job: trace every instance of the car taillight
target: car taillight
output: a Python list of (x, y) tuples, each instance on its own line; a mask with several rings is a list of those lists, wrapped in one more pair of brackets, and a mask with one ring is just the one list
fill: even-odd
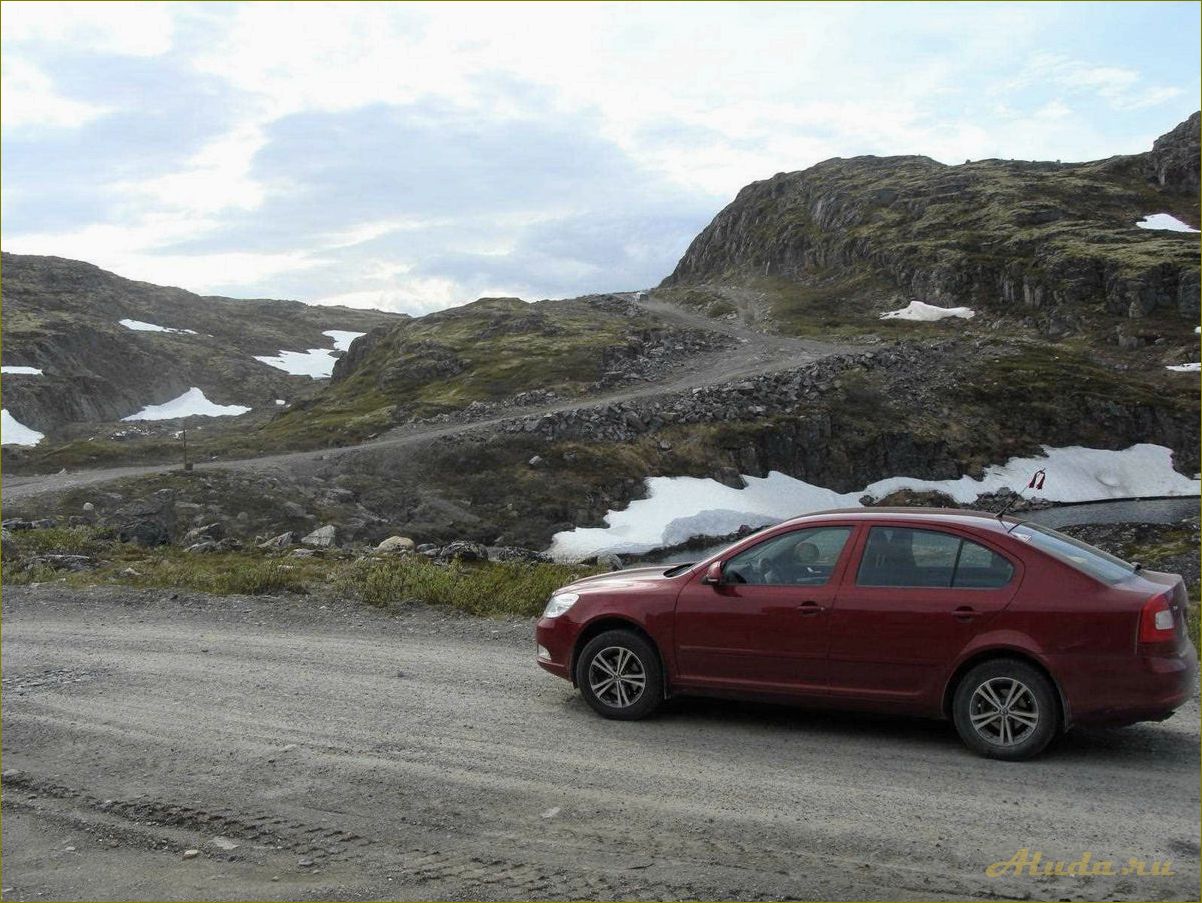
[(1170, 604), (1170, 593), (1165, 593), (1150, 598), (1141, 610), (1139, 633), (1139, 642), (1142, 644), (1167, 642), (1175, 639), (1175, 616)]

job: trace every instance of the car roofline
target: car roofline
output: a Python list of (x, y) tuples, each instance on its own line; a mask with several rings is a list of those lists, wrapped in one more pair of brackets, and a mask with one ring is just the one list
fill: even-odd
[(781, 522), (778, 526), (797, 524), (819, 518), (845, 518), (859, 520), (890, 519), (968, 521), (980, 526), (990, 525), (994, 529), (1005, 529), (1025, 522), (1010, 515), (1003, 515), (1000, 519), (996, 513), (970, 509), (885, 506), (881, 507), (861, 507), (830, 509), (799, 515)]

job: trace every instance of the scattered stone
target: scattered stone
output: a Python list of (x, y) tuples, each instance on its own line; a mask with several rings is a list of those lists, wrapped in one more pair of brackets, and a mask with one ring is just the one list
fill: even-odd
[(542, 467), (545, 463), (545, 459), (538, 455), (535, 455), (529, 459), (528, 464), (531, 467)]
[(411, 538), (393, 535), (387, 538), (378, 544), (375, 548), (375, 553), (407, 553), (415, 551), (416, 547), (415, 543)]
[(188, 860), (193, 859), (199, 856), (200, 851), (197, 849), (188, 849), (182, 852), (182, 859)]
[(228, 838), (222, 836), (218, 836), (211, 839), (209, 843), (213, 846), (221, 850), (228, 852), (235, 850), (239, 847), (238, 843)]
[(291, 530), (266, 540), (258, 544), (257, 548), (264, 550), (279, 549), (287, 548), (295, 543), (295, 535)]
[(560, 812), (561, 808), (557, 806), (546, 810), (540, 814), (540, 818), (545, 819), (555, 818)]
[(289, 516), (295, 518), (305, 518), (307, 513), (304, 507), (295, 502), (289, 501), (285, 501), (282, 506), (283, 510)]
[(448, 561), (454, 560), (465, 561), (488, 561), (488, 549), (480, 543), (463, 540), (457, 540), (440, 549), (437, 558)]
[(141, 573), (131, 567), (126, 567), (119, 572), (118, 576), (124, 579), (131, 579), (141, 577)]
[(597, 555), (597, 565), (607, 567), (612, 571), (618, 571), (623, 569), (624, 565), (623, 561), (618, 555), (611, 553)]
[(335, 543), (337, 528), (333, 525), (325, 525), (311, 532), (301, 539), (302, 544), (315, 548), (331, 548)]
[(432, 543), (423, 543), (416, 546), (416, 551), (421, 554), (427, 554), (432, 552), (437, 553), (439, 549), (439, 545)]
[(224, 525), (219, 522), (214, 522), (190, 530), (185, 533), (181, 542), (185, 545), (195, 544), (206, 540), (213, 541), (221, 540), (225, 535)]
[(302, 858), (298, 860), (298, 867), (303, 868), (311, 868), (316, 865), (315, 861), (309, 858)]
[(506, 562), (550, 563), (552, 559), (545, 553), (526, 548), (506, 546), (494, 546), (487, 549), (489, 561)]

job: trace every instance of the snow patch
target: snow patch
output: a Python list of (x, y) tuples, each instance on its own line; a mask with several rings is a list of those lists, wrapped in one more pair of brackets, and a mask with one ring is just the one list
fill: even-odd
[(4, 374), (19, 375), (43, 375), (43, 371), (37, 368), (26, 366), (17, 366), (0, 366), (0, 373)]
[(178, 397), (161, 405), (148, 405), (137, 413), (121, 418), (125, 421), (164, 420), (194, 416), (236, 416), (249, 412), (252, 408), (238, 405), (218, 405), (208, 400), (201, 389), (194, 387)]
[(196, 331), (189, 329), (164, 327), (159, 325), (147, 322), (130, 319), (120, 319), (119, 324), (131, 330), (136, 331), (158, 332), (197, 335)]
[(352, 342), (367, 333), (341, 330), (325, 330), (322, 334), (332, 338), (334, 342), (334, 350), (339, 351), (348, 351)]
[(274, 403), (278, 406), (285, 406), (287, 403), (285, 399), (276, 399)]
[(366, 333), (340, 330), (327, 330), (322, 333), (332, 339), (334, 347), (330, 349), (313, 348), (303, 352), (281, 350), (277, 356), (255, 356), (256, 360), (293, 375), (309, 376), (314, 379), (329, 378), (332, 374), (336, 359), (333, 355), (339, 351), (347, 351), (354, 340)]
[(1149, 215), (1136, 223), (1136, 227), (1152, 230), (1160, 230), (1191, 233), (1196, 233), (1200, 231), (1168, 214), (1160, 213)]
[(739, 490), (710, 479), (689, 477), (652, 477), (645, 480), (649, 497), (631, 502), (623, 511), (610, 511), (605, 518), (606, 527), (576, 529), (555, 534), (549, 552), (558, 559), (578, 559), (602, 553), (639, 553), (684, 542), (695, 536), (718, 536), (735, 532), (741, 525), (760, 527), (800, 515), (833, 508), (859, 507), (862, 495), (881, 498), (901, 489), (941, 491), (961, 504), (973, 502), (980, 495), (1004, 489), (1023, 490), (1035, 469), (1044, 468), (1048, 476), (1040, 497), (1057, 503), (1144, 496), (1198, 496), (1202, 483), (1173, 471), (1171, 450), (1163, 446), (1140, 444), (1118, 451), (1073, 447), (1059, 448), (1043, 447), (1045, 457), (1016, 458), (987, 468), (980, 480), (967, 476), (954, 480), (925, 480), (899, 476), (877, 481), (859, 491), (841, 494), (773, 471), (766, 477), (742, 476), (745, 487)]
[(880, 319), (896, 319), (923, 322), (932, 322), (951, 317), (957, 318), (970, 319), (975, 316), (975, 310), (965, 307), (943, 308), (917, 301), (913, 301), (906, 307), (900, 310), (888, 312), (881, 314)]
[(1193, 373), (1202, 372), (1202, 363), (1195, 362), (1176, 365), (1170, 365), (1165, 368), (1169, 370), (1177, 372), (1189, 372)]
[(5, 409), (0, 409), (0, 444), (9, 445), (35, 446), (44, 438), (44, 434), (20, 423)]

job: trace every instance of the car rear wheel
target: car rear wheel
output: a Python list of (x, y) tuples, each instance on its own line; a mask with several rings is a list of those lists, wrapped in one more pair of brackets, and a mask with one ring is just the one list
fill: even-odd
[(953, 721), (962, 740), (969, 748), (987, 757), (1014, 761), (1031, 758), (1043, 750), (1059, 731), (1060, 717), (1055, 688), (1043, 673), (1027, 663), (1012, 659), (998, 659), (979, 664), (966, 673), (957, 686), (952, 705)]
[(655, 649), (641, 636), (627, 630), (610, 630), (596, 636), (585, 646), (578, 658), (576, 669), (577, 685), (587, 703), (602, 717), (621, 720), (637, 720), (648, 716), (658, 709), (663, 699), (663, 683), (661, 666)]

